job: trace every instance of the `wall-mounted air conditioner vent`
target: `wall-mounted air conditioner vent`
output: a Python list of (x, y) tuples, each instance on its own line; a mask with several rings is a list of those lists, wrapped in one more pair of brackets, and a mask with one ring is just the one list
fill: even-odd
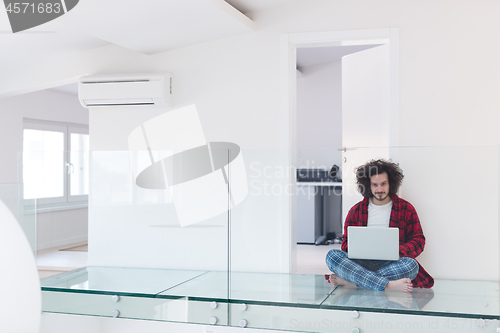
[(136, 106), (171, 106), (172, 84), (172, 76), (168, 73), (160, 74), (143, 74), (107, 76), (90, 76), (82, 77), (79, 82), (79, 99), (84, 108), (97, 107)]

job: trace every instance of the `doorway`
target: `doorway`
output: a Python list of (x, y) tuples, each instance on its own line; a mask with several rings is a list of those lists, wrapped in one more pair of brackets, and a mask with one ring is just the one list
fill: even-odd
[[(389, 157), (389, 147), (399, 145), (399, 42), (398, 29), (375, 29), (367, 30), (289, 34), (283, 37), (283, 51), (286, 45), (285, 64), (283, 74), (287, 79), (287, 91), (283, 93), (283, 112), (287, 112), (289, 123), (290, 164), (298, 169), (325, 170), (328, 174), (333, 164), (340, 168), (338, 176), (342, 177), (341, 190), (337, 186), (334, 195), (341, 196), (341, 204), (332, 209), (324, 195), (331, 194), (332, 187), (319, 187), (309, 183), (310, 188), (304, 191), (304, 184), (296, 182), (295, 175), (291, 175), (290, 183), (296, 185), (297, 195), (290, 197), (289, 254), (289, 272), (297, 271), (297, 242), (301, 240), (303, 228), (296, 224), (307, 214), (300, 210), (303, 205), (300, 195), (306, 193), (311, 201), (311, 193), (317, 196), (309, 214), (309, 221), (322, 230), (316, 231), (313, 237), (323, 236), (322, 242), (335, 232), (337, 237), (342, 235), (342, 224), (350, 207), (361, 199), (355, 187), (353, 168), (373, 157)], [(332, 221), (332, 216), (337, 214), (338, 218)], [(318, 225), (318, 219), (323, 221)], [(364, 147), (378, 147), (373, 149)], [(319, 200), (318, 193), (322, 196)]]

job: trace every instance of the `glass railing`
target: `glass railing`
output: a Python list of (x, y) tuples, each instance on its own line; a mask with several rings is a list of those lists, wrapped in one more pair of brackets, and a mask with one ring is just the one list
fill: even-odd
[[(444, 320), (434, 329), (434, 319), (449, 318), (449, 327), (455, 329), (453, 320), (464, 320), (457, 329), (488, 327), (490, 331), (498, 326), (499, 309), (499, 156), (499, 147), (429, 147), (347, 148), (345, 152), (319, 149), (305, 149), (292, 153), (286, 150), (254, 149), (212, 145), (186, 151), (97, 151), (89, 153), (89, 248), (88, 267), (42, 280), (44, 311), (54, 312), (281, 330), (325, 332), (355, 327), (370, 331), (369, 322), (373, 325), (386, 318), (396, 327), (415, 321), (433, 331), (446, 330)], [(425, 250), (416, 259), (435, 280), (433, 288), (414, 288), (410, 293), (382, 291), (333, 285), (323, 275), (330, 273), (324, 259), (328, 250), (341, 248), (344, 221), (349, 209), (363, 198), (355, 181), (355, 168), (378, 157), (399, 163), (405, 178), (398, 195), (412, 204), (417, 211), (426, 239)]]
[(0, 199), (9, 209), (17, 220), (25, 235), (35, 257), (36, 257), (37, 239), (36, 201), (36, 199), (23, 200), (23, 183), (4, 183), (0, 185)]
[[(133, 318), (207, 324), (214, 321), (219, 325), (227, 325), (227, 312), (229, 277), (229, 213), (231, 201), (229, 197), (227, 166), (229, 162), (229, 150), (212, 145), (212, 149), (201, 147), (187, 151), (97, 151), (89, 153), (89, 171), (90, 177), (88, 199), (89, 233), (88, 267), (42, 280), (44, 311), (51, 312), (94, 315), (108, 317)], [(218, 302), (213, 310), (209, 302)], [(202, 317), (199, 309), (207, 309)]]

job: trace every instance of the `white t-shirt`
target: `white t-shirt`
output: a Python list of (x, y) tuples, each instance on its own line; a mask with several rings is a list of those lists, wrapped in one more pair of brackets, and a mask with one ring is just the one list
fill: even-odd
[(392, 200), (388, 203), (384, 205), (377, 205), (373, 204), (371, 199), (369, 199), (368, 212), (368, 222), (367, 227), (379, 227), (388, 228), (389, 226), (390, 216), (392, 208), (392, 204), (393, 204)]

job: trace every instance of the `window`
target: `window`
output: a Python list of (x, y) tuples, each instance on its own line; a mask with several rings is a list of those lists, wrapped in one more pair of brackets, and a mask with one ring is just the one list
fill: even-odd
[(23, 136), (22, 177), (24, 185), (24, 199), (37, 199), (37, 204), (41, 209), (65, 206), (80, 206), (87, 205), (89, 188), (89, 143), (88, 126), (25, 119)]

